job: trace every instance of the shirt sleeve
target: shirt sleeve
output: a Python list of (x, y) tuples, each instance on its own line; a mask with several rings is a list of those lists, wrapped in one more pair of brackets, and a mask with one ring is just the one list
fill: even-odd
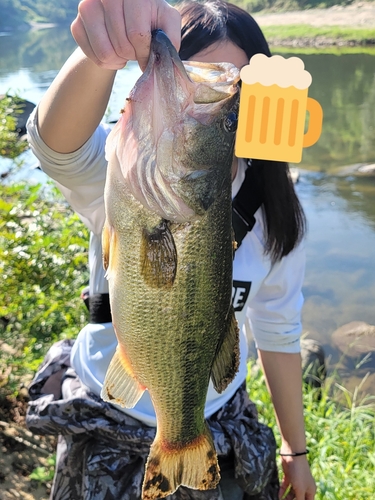
[(302, 329), (301, 314), (303, 303), (302, 287), (305, 269), (305, 250), (303, 242), (288, 255), (273, 265), (247, 309), (247, 316), (257, 348), (261, 350), (290, 353), (300, 352), (300, 338)]
[(39, 133), (37, 122), (37, 107), (30, 116), (27, 125), (29, 145), (32, 151), (39, 161), (41, 169), (56, 182), (57, 186), (73, 209), (91, 231), (97, 234), (101, 232), (105, 220), (104, 203), (104, 192), (107, 164), (105, 157), (105, 142), (110, 131), (109, 127), (102, 125), (98, 127), (92, 136), (81, 148), (74, 152), (65, 154), (55, 152), (44, 143)]

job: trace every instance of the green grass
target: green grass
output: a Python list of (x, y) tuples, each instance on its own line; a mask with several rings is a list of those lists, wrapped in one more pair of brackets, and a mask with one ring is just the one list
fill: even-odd
[(375, 46), (336, 46), (314, 47), (302, 47), (281, 46), (277, 47), (273, 47), (272, 54), (301, 54), (310, 55), (327, 54), (339, 56), (349, 54), (364, 54), (375, 55)]
[(270, 44), (271, 45), (294, 40), (305, 41), (306, 45), (308, 41), (314, 41), (316, 44), (325, 42), (327, 44), (341, 43), (357, 45), (375, 45), (375, 29), (356, 28), (337, 26), (320, 26), (318, 27), (302, 24), (296, 25), (286, 25), (264, 26), (262, 30)]
[[(356, 0), (232, 0), (233, 2), (251, 13), (265, 14), (272, 13), (278, 13), (282, 12), (315, 9), (327, 9), (333, 6), (339, 5), (344, 7), (353, 3)], [(374, 3), (374, 0), (366, 0), (366, 3)]]
[[(305, 388), (304, 398), (306, 429), (310, 465), (318, 488), (316, 500), (368, 500), (373, 497), (375, 490), (375, 398), (368, 396), (358, 401), (359, 387), (352, 394), (339, 384), (332, 377), (325, 383), (320, 400), (316, 389)], [(247, 382), (250, 397), (257, 405), (260, 420), (272, 427), (279, 443), (279, 435), (272, 409), (271, 401), (265, 386), (262, 374), (258, 372), (255, 376), (249, 376)]]
[(49, 456), (45, 461), (46, 465), (35, 468), (29, 476), (30, 479), (42, 484), (46, 484), (52, 481), (54, 476), (54, 472), (56, 463), (56, 454)]

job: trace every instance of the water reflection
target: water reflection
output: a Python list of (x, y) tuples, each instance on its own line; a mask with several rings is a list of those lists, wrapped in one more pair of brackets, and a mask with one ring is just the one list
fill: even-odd
[(303, 166), (312, 167), (327, 172), (331, 172), (341, 166), (355, 163), (375, 161), (375, 58), (373, 54), (362, 53), (328, 54), (324, 53), (314, 54), (283, 53), (283, 57), (297, 56), (303, 60), (306, 68), (311, 74), (313, 78), (309, 92), (309, 96), (319, 101), (323, 108), (324, 116), (322, 135), (316, 145), (305, 149), (303, 155)]
[[(305, 305), (303, 311), (303, 321), (304, 331), (309, 332), (311, 337), (321, 341), (324, 345), (326, 353), (332, 357), (331, 366), (337, 366), (343, 355), (331, 344), (331, 335), (338, 327), (353, 321), (364, 321), (370, 324), (375, 324), (374, 300), (375, 296), (375, 233), (374, 228), (375, 218), (374, 207), (375, 183), (372, 181), (372, 189), (361, 190), (362, 180), (350, 183), (345, 179), (302, 170), (301, 181), (297, 190), (308, 217), (307, 264), (304, 286)], [(353, 362), (346, 359), (341, 368), (340, 373), (347, 383), (353, 383)], [(361, 369), (375, 372), (375, 358), (373, 357)], [(356, 371), (355, 380), (364, 375)], [(366, 384), (366, 390), (371, 390)], [(349, 364), (352, 368), (348, 371)]]
[(63, 64), (75, 47), (75, 42), (71, 35), (68, 27), (22, 32), (15, 32), (8, 36), (4, 36), (0, 37), (0, 50), (1, 54), (0, 63), (0, 77), (21, 69), (30, 68), (35, 78), (39, 78), (40, 73), (59, 70)]

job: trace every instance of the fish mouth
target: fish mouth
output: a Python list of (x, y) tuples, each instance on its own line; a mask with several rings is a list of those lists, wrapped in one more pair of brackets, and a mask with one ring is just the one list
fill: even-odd
[(156, 78), (168, 83), (170, 95), (174, 95), (178, 98), (182, 97), (178, 90), (182, 91), (186, 94), (192, 94), (195, 104), (210, 104), (221, 101), (237, 93), (237, 85), (240, 79), (239, 69), (230, 63), (206, 63), (190, 61), (182, 62), (176, 49), (164, 31), (160, 29), (152, 30), (151, 50), (148, 64), (144, 73), (146, 78), (154, 71)]
[(183, 64), (174, 46), (164, 31), (160, 29), (152, 30), (151, 51), (149, 60), (145, 71), (153, 68), (165, 74), (167, 78), (174, 65), (176, 66), (182, 76), (189, 80), (189, 78), (186, 72)]

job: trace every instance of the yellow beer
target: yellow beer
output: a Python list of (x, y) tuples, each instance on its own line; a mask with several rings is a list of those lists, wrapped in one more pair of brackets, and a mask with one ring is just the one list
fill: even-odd
[[(235, 153), (237, 157), (254, 158), (297, 163), (301, 161), (303, 147), (307, 147), (315, 143), (320, 136), (322, 124), (322, 110), (320, 104), (313, 99), (308, 97), (308, 88), (298, 88), (292, 85), (284, 87), (275, 84), (267, 85), (257, 82), (248, 84), (242, 79), (238, 128), (236, 138)], [(308, 132), (304, 132), (306, 111), (310, 113)]]

